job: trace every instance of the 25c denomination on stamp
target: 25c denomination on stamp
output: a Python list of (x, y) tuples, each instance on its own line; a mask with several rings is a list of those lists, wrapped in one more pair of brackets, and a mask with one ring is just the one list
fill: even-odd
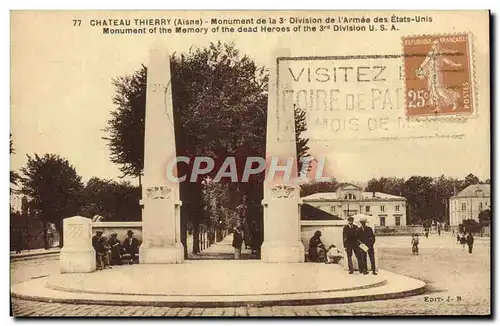
[(403, 53), (406, 95), (406, 112), (408, 117), (428, 116), (458, 114), (462, 115), (472, 114), (474, 110), (473, 85), (471, 56), (469, 35), (465, 33), (437, 35), (423, 35), (407, 37), (403, 37)]

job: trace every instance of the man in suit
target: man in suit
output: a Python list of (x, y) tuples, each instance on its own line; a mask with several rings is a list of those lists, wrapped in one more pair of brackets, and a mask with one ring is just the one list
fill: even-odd
[(100, 250), (100, 241), (99, 241), (102, 236), (103, 232), (101, 231), (96, 231), (95, 235), (92, 238), (92, 245), (96, 253), (96, 258), (97, 256), (97, 254)]
[(134, 237), (133, 236), (133, 231), (128, 229), (127, 233), (127, 237), (124, 241), (122, 246), (124, 254), (126, 257), (130, 256), (130, 263), (136, 263), (137, 261), (137, 255), (140, 244), (138, 240)]
[[(361, 258), (363, 262), (363, 274), (368, 274), (367, 257), (367, 253), (369, 257), (373, 275), (377, 275), (375, 263), (374, 250), (375, 236), (372, 228), (366, 225), (366, 218), (361, 218), (360, 221), (361, 225), (357, 231), (357, 236), (359, 241), (368, 247), (367, 252), (360, 250)], [(360, 269), (361, 272), (361, 266)]]
[(353, 274), (353, 269), (352, 256), (353, 251), (360, 267), (360, 273), (361, 271), (361, 267), (362, 263), (360, 260), (357, 235), (357, 227), (353, 223), (354, 219), (350, 216), (347, 220), (348, 220), (348, 225), (344, 226), (343, 231), (343, 245), (347, 253), (347, 257), (349, 272), (349, 274)]

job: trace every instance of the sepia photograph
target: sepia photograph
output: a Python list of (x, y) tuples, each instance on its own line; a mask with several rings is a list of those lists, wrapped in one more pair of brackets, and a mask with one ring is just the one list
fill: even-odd
[(326, 318), (345, 317), (492, 316), (490, 68), (490, 11), (104, 11), (12, 10), (10, 14), (10, 315), (17, 319), (36, 317), (297, 317)]

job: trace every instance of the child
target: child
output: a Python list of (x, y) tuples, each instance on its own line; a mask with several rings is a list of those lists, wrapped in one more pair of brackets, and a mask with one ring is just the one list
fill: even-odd
[(325, 263), (328, 263), (339, 264), (341, 259), (343, 258), (343, 256), (339, 249), (334, 245), (330, 245), (326, 254), (327, 262)]
[(103, 236), (99, 238), (99, 242), (97, 256), (97, 268), (98, 270), (107, 269), (107, 268), (111, 269), (110, 264), (111, 247), (108, 243), (107, 238)]
[(465, 246), (467, 242), (466, 240), (465, 233), (461, 235), (460, 239), (460, 243), (462, 247), (462, 251), (465, 251)]
[(417, 255), (419, 254), (419, 250), (418, 247), (419, 241), (418, 234), (416, 233), (412, 235), (412, 241), (411, 239), (412, 249), (412, 253), (413, 255)]

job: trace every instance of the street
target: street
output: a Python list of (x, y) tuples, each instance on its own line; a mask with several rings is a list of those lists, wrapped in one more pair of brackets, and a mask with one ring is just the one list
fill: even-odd
[[(445, 233), (440, 236), (432, 233), (428, 239), (421, 237), (420, 244), (420, 255), (414, 257), (411, 253), (410, 237), (377, 237), (376, 253), (379, 257), (380, 268), (425, 281), (428, 285), (427, 294), (400, 299), (353, 303), (309, 306), (287, 306), (259, 308), (249, 307), (204, 309), (205, 308), (171, 308), (167, 307), (80, 305), (36, 302), (12, 298), (12, 311), (15, 316), (328, 316), (353, 315), (370, 316), (391, 315), (395, 316), (410, 315), (482, 315), (490, 313), (490, 238), (476, 238), (472, 255), (463, 250), (451, 234)], [(11, 262), (11, 283), (17, 283), (42, 276), (58, 273), (58, 256), (51, 256), (34, 259)]]

